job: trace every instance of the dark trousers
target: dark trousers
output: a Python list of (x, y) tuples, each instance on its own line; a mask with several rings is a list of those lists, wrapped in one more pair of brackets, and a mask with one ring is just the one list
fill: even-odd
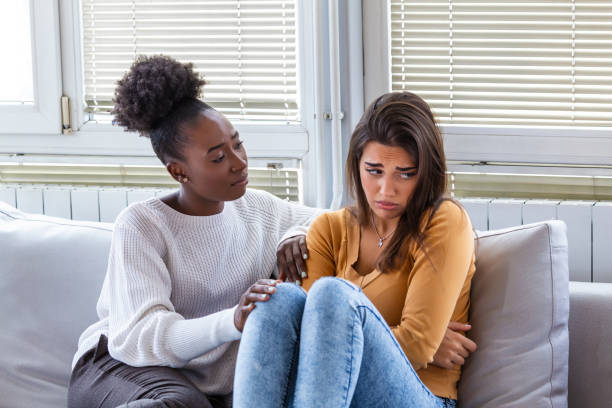
[(177, 369), (162, 366), (132, 367), (112, 358), (108, 353), (107, 340), (106, 336), (101, 336), (97, 347), (90, 350), (80, 358), (72, 372), (68, 395), (68, 408), (114, 408), (118, 407), (141, 408), (211, 408), (224, 407), (227, 403), (222, 396), (206, 396), (188, 379)]

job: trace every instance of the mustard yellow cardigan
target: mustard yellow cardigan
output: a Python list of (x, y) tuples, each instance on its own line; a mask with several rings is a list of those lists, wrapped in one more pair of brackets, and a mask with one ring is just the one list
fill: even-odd
[(360, 227), (356, 218), (349, 209), (326, 213), (318, 217), (310, 227), (307, 237), (309, 256), (307, 263), (308, 276), (303, 282), (304, 289), (308, 290), (316, 279), (325, 276), (334, 276), (345, 279), (361, 287), (364, 293), (380, 311), (423, 383), (437, 396), (457, 399), (457, 385), (461, 372), (461, 368), (444, 369), (430, 364), (442, 340), (450, 320), (466, 323), (468, 319), (470, 285), (475, 269), (474, 244), (472, 227), (466, 212), (453, 202), (445, 201), (439, 207), (425, 231), (425, 251), (414, 242), (406, 242), (403, 247), (408, 249), (401, 256), (396, 269), (381, 273), (377, 268), (366, 275), (359, 275), (353, 267), (359, 257)]

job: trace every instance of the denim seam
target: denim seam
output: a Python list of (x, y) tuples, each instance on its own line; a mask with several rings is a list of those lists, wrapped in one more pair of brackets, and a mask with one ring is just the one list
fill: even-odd
[(344, 402), (343, 407), (347, 407), (349, 393), (351, 386), (352, 372), (354, 357), (354, 349), (355, 327), (355, 323), (356, 315), (353, 315), (353, 319), (351, 333), (350, 356), (349, 363), (348, 382), (346, 392), (344, 398)]
[[(299, 354), (296, 360), (296, 353), (299, 353), (299, 347), (301, 336), (301, 318), (300, 320), (300, 324), (297, 325), (296, 330), (296, 341), (292, 355), (290, 364), (289, 368), (290, 367), (285, 386), (283, 402), (283, 407), (288, 407), (289, 399), (289, 390), (291, 374), (293, 372), (294, 364), (299, 361)], [(301, 288), (302, 292), (298, 295), (302, 299), (306, 299), (306, 292)]]
[[(296, 361), (296, 350), (300, 350), (297, 346), (298, 343), (296, 341), (296, 345), (292, 354), (291, 361), (289, 367), (289, 371), (285, 385), (284, 393), (283, 404), (284, 407), (288, 407), (289, 389), (291, 374), (293, 370), (294, 365)], [(300, 329), (298, 326), (297, 333), (297, 339), (300, 339)]]

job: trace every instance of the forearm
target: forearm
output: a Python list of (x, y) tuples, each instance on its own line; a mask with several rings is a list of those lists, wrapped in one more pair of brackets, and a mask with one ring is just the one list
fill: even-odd
[(176, 321), (168, 330), (167, 339), (167, 345), (171, 352), (178, 357), (186, 361), (191, 360), (202, 355), (227, 342), (240, 339), (242, 333), (234, 326), (234, 314), (236, 307), (223, 310), (213, 314), (194, 319)]

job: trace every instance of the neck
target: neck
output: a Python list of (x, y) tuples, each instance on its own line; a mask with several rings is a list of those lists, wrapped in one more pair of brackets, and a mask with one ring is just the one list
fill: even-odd
[(386, 219), (378, 217), (372, 212), (372, 221), (378, 233), (382, 238), (386, 236), (396, 229), (400, 217), (396, 217), (391, 219)]
[(204, 198), (181, 186), (181, 187), (176, 198), (176, 210), (187, 215), (198, 216), (208, 216), (217, 214), (223, 211), (224, 206), (224, 202), (211, 200)]

